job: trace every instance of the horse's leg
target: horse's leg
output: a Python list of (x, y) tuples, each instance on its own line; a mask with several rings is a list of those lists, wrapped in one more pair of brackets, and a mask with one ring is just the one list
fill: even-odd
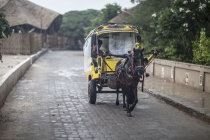
[(128, 117), (132, 117), (131, 112), (129, 106), (129, 100), (130, 96), (129, 89), (126, 89), (126, 94), (128, 94), (127, 97), (127, 115)]
[(138, 102), (137, 88), (137, 85), (136, 87), (132, 89), (134, 93), (135, 99), (134, 103), (133, 103), (129, 109), (131, 112), (133, 110)]
[(124, 89), (122, 88), (123, 101), (123, 108), (126, 108), (125, 98), (125, 94), (126, 94)]
[(116, 105), (119, 105), (119, 98), (118, 100), (119, 94), (119, 88), (117, 88), (117, 96), (116, 101)]

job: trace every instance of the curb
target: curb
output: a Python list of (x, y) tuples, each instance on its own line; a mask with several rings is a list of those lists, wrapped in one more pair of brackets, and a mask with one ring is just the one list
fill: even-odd
[(156, 98), (161, 100), (170, 105), (176, 108), (185, 112), (186, 113), (187, 113), (192, 116), (206, 122), (210, 123), (210, 116), (207, 115), (192, 108), (186, 106), (171, 99), (167, 97), (157, 93), (151, 90), (144, 88), (144, 91), (150, 95), (151, 95)]
[(4, 75), (2, 76), (2, 80), (0, 82), (0, 109), (3, 106), (4, 102), (5, 101), (7, 96), (18, 81), (25, 73), (30, 67), (39, 57), (47, 52), (47, 49), (45, 49), (31, 56), (25, 60), (20, 63), (9, 71)]

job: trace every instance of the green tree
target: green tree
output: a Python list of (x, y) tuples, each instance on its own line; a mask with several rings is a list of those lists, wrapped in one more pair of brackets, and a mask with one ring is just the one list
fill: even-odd
[[(7, 36), (11, 35), (10, 26), (8, 22), (5, 18), (5, 15), (4, 14), (0, 12), (0, 40), (2, 38), (9, 37)], [(0, 44), (0, 60), (2, 63), (2, 59), (1, 48), (2, 44)]]
[[(133, 15), (133, 16), (128, 17), (126, 20), (129, 24), (130, 23), (137, 25), (142, 38), (142, 43), (145, 47), (146, 51), (148, 51), (151, 49), (157, 48), (158, 46), (157, 41), (161, 38), (158, 38), (154, 28), (151, 27), (150, 24), (153, 20), (153, 19), (151, 15), (156, 12), (160, 11), (166, 8), (166, 7), (170, 7), (170, 1), (168, 0), (147, 0), (145, 1), (141, 0), (139, 5), (137, 5), (137, 6)], [(161, 45), (165, 45), (163, 41)]]
[(153, 14), (153, 23), (151, 24), (154, 28), (158, 34), (159, 37), (163, 40), (167, 41), (167, 45), (164, 50), (165, 58), (175, 60), (188, 62), (192, 62), (193, 58), (193, 54), (192, 41), (196, 40), (196, 36), (200, 36), (200, 32), (202, 28), (206, 29), (206, 36), (208, 37), (210, 34), (210, 16), (209, 18), (210, 12), (210, 4), (208, 1), (204, 0), (196, 1), (198, 0), (171, 0), (171, 6), (170, 8), (166, 8), (158, 12), (154, 13)]
[(108, 23), (109, 19), (110, 20), (122, 12), (121, 7), (121, 6), (115, 3), (113, 4), (107, 4), (104, 6), (106, 7), (100, 10), (100, 14), (98, 16), (91, 20), (91, 25), (85, 28), (84, 28), (87, 35), (92, 29), (93, 29), (98, 26), (104, 23)]
[(102, 15), (100, 12), (99, 16), (91, 20), (91, 25), (87, 27), (84, 27), (84, 28), (86, 35), (87, 36), (90, 31), (94, 29), (94, 28), (98, 26), (102, 23), (102, 19), (100, 15)]
[(193, 49), (193, 63), (194, 63), (205, 65), (209, 65), (210, 67), (210, 37), (208, 38), (206, 37), (204, 29), (202, 29), (200, 33), (200, 37), (195, 40), (196, 41), (192, 41)]
[(99, 11), (91, 9), (87, 9), (89, 10), (79, 11), (71, 11), (64, 14), (63, 17), (62, 24), (58, 33), (58, 35), (64, 36), (74, 40), (74, 48), (78, 49), (78, 42), (81, 41), (81, 43), (84, 39), (85, 34), (84, 27), (87, 27), (91, 25), (91, 20), (98, 16), (99, 12)]
[(116, 3), (112, 3), (114, 4), (107, 4), (106, 3), (105, 8), (101, 9), (102, 15), (102, 22), (105, 23), (106, 23), (113, 18), (122, 12), (121, 10), (121, 6)]

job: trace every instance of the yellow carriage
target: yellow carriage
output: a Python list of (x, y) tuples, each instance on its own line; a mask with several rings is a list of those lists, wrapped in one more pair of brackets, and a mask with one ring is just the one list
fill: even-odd
[[(119, 84), (116, 74), (116, 67), (118, 63), (126, 60), (126, 55), (131, 54), (134, 48), (143, 49), (140, 43), (141, 39), (136, 26), (130, 24), (126, 24), (122, 23), (121, 24), (113, 23), (109, 23), (107, 24), (101, 25), (94, 29), (89, 33), (85, 39), (85, 43), (83, 47), (84, 55), (84, 70), (87, 80), (89, 81), (88, 86), (88, 95), (89, 103), (95, 104), (97, 95), (97, 93), (118, 93), (123, 93), (123, 88)], [(145, 59), (142, 65), (143, 65), (144, 69), (155, 55), (153, 53), (149, 58)], [(116, 103), (118, 106), (119, 102), (117, 97)], [(134, 98), (130, 98), (132, 104)], [(103, 87), (108, 87), (109, 89), (107, 90)], [(144, 78), (144, 75), (140, 78)]]

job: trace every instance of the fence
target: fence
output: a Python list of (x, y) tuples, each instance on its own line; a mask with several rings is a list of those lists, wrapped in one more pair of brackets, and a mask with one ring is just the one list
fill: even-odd
[(204, 91), (210, 93), (210, 67), (206, 66), (192, 64), (179, 62), (164, 60), (158, 59), (154, 59), (154, 60), (149, 66), (147, 69), (147, 72), (155, 76), (160, 77), (169, 81), (181, 84), (187, 85), (191, 87), (199, 89)]
[[(1, 39), (0, 42), (2, 45), (2, 49), (1, 47), (2, 54), (17, 54), (28, 55), (34, 53), (35, 53), (41, 49), (42, 47), (42, 39), (43, 38), (41, 34), (34, 33), (26, 34), (21, 34), (13, 33), (12, 35), (7, 38)], [(65, 37), (59, 37), (55, 36), (47, 35), (46, 43), (46, 47), (52, 48), (63, 49), (66, 47), (65, 45), (67, 41), (67, 38)], [(43, 44), (45, 44), (44, 42)]]
[(64, 49), (66, 48), (67, 38), (65, 37), (60, 37), (49, 35), (47, 35), (47, 47), (49, 48)]

